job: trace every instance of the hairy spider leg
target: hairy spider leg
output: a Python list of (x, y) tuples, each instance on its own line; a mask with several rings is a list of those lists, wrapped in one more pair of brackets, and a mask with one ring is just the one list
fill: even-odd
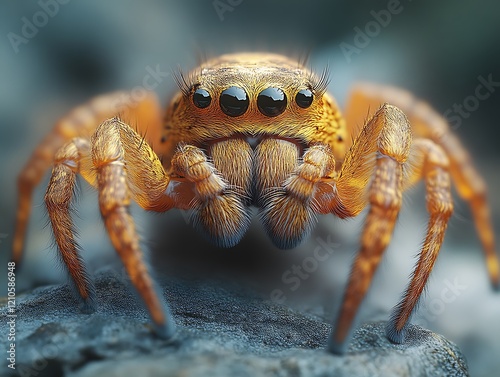
[[(347, 155), (336, 184), (338, 199), (337, 207), (333, 208), (334, 213), (344, 217), (358, 215), (366, 203), (367, 187), (370, 206), (361, 238), (361, 249), (354, 262), (341, 307), (329, 341), (329, 351), (336, 353), (344, 353), (353, 321), (361, 303), (368, 290), (383, 253), (390, 241), (401, 205), (403, 190), (423, 178), (426, 185), (427, 194), (426, 201), (430, 217), (425, 239), (409, 285), (401, 301), (395, 308), (386, 329), (387, 335), (390, 340), (397, 343), (403, 342), (408, 322), (428, 279), (443, 241), (448, 221), (453, 209), (448, 168), (448, 160), (442, 149), (430, 140), (419, 139), (412, 144), (411, 127), (404, 113), (396, 107), (384, 104), (368, 121), (353, 143)], [(371, 183), (369, 178), (374, 164), (375, 170)]]
[(416, 265), (412, 274), (411, 280), (401, 300), (393, 310), (386, 328), (386, 333), (389, 339), (396, 343), (404, 343), (406, 330), (413, 311), (423, 291), (432, 270), (442, 244), (449, 219), (453, 211), (453, 202), (451, 194), (451, 186), (449, 170), (449, 160), (442, 148), (431, 140), (427, 139), (417, 139), (413, 142), (408, 167), (408, 183), (404, 185), (406, 189), (419, 180), (424, 180), (427, 194), (426, 196), (427, 210), (430, 216), (426, 237)]
[(494, 231), (487, 196), (487, 187), (484, 180), (472, 163), (471, 157), (458, 138), (451, 130), (446, 120), (426, 103), (416, 98), (407, 91), (393, 87), (369, 83), (361, 83), (354, 87), (346, 111), (347, 125), (350, 129), (351, 134), (355, 134), (356, 128), (363, 123), (363, 118), (373, 112), (384, 102), (388, 102), (397, 106), (405, 112), (412, 126), (412, 132), (415, 137), (421, 137), (430, 139), (443, 148), (449, 159), (449, 170), (460, 197), (466, 201), (470, 206), (477, 232), (484, 251), (487, 269), (492, 287), (496, 290), (500, 290), (500, 262), (496, 251)]
[(144, 209), (163, 211), (173, 208), (175, 204), (173, 198), (165, 194), (170, 180), (159, 159), (151, 148), (140, 135), (120, 120), (115, 118), (103, 123), (96, 131), (92, 138), (92, 158), (94, 167), (97, 171), (97, 179), (99, 195), (99, 206), (108, 234), (115, 249), (119, 255), (132, 282), (145, 303), (155, 325), (157, 333), (168, 338), (175, 332), (175, 325), (169, 309), (163, 301), (143, 259), (138, 237), (129, 208), (131, 196)]
[[(85, 313), (92, 313), (96, 310), (95, 290), (94, 285), (87, 272), (85, 264), (80, 255), (80, 248), (75, 237), (75, 230), (71, 215), (71, 206), (76, 186), (76, 174), (80, 172), (83, 165), (90, 160), (90, 145), (87, 139), (76, 138), (60, 148), (56, 154), (51, 176), (45, 197), (45, 203), (52, 228), (54, 239), (60, 251), (59, 255), (71, 278), (72, 284), (80, 299), (80, 310)], [(92, 171), (86, 178), (90, 183), (95, 185), (95, 175)]]
[(50, 133), (39, 143), (19, 175), (17, 183), (18, 189), (18, 203), (16, 215), (16, 226), (13, 241), (13, 247), (12, 260), (19, 265), (21, 261), (24, 246), (26, 230), (31, 211), (33, 190), (53, 163), (56, 152), (67, 142), (76, 137), (89, 138), (100, 124), (105, 120), (119, 114), (130, 123), (137, 126), (141, 134), (145, 134), (146, 140), (152, 141), (160, 139), (162, 116), (162, 110), (156, 95), (152, 92), (146, 92), (143, 98), (137, 100), (132, 93), (121, 91), (103, 95), (96, 97), (87, 103), (77, 107), (72, 110), (58, 121)]
[(129, 212), (129, 205), (132, 198), (143, 208), (156, 211), (165, 211), (175, 206), (174, 199), (166, 194), (170, 179), (157, 156), (139, 134), (116, 117), (102, 123), (91, 137), (90, 142), (80, 138), (74, 139), (58, 151), (45, 199), (56, 242), (63, 260), (68, 269), (79, 294), (82, 298), (86, 309), (93, 309), (95, 290), (85, 271), (85, 267), (78, 253), (79, 249), (74, 237), (74, 229), (69, 210), (76, 174), (80, 173), (88, 182), (97, 188), (99, 195), (99, 208), (112, 244), (119, 255), (134, 286), (143, 300), (152, 318), (157, 333), (166, 338), (172, 336), (175, 331), (175, 324), (169, 309), (163, 302), (162, 297), (145, 263), (133, 219)]

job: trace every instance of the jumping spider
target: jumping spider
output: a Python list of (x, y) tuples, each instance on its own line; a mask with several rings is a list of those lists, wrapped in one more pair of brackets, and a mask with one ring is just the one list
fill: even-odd
[[(130, 278), (146, 305), (158, 334), (169, 338), (175, 331), (174, 319), (158, 294), (143, 258), (134, 223), (128, 209), (131, 199), (147, 210), (162, 212), (175, 208), (194, 210), (195, 226), (211, 241), (222, 247), (232, 247), (241, 240), (250, 223), (250, 206), (257, 206), (270, 239), (280, 248), (293, 248), (308, 235), (316, 222), (316, 214), (333, 214), (341, 218), (355, 217), (369, 204), (360, 247), (329, 342), (329, 350), (338, 353), (343, 351), (356, 313), (391, 237), (402, 202), (402, 193), (421, 179), (425, 182), (427, 208), (430, 216), (426, 236), (409, 284), (387, 325), (387, 336), (392, 342), (402, 343), (409, 320), (435, 263), (453, 207), (450, 185), (450, 175), (461, 197), (469, 203), (484, 250), (490, 279), (495, 288), (499, 286), (499, 270), (484, 182), (472, 165), (469, 156), (441, 116), (405, 91), (373, 84), (362, 84), (355, 87), (344, 118), (333, 98), (326, 92), (327, 74), (319, 78), (302, 65), (283, 56), (264, 53), (227, 54), (206, 62), (188, 76), (176, 75), (180, 90), (173, 98), (163, 117), (156, 95), (149, 93), (137, 103), (129, 93), (114, 93), (97, 97), (63, 117), (37, 148), (19, 177), (19, 198), (13, 260), (20, 261), (31, 204), (32, 191), (47, 169), (54, 165), (45, 200), (56, 243), (86, 312), (95, 310), (94, 286), (79, 255), (70, 209), (77, 173), (98, 190), (100, 212), (113, 245), (123, 262)], [(117, 101), (123, 105), (117, 118)], [(369, 108), (373, 113), (365, 120)], [(129, 124), (137, 125), (136, 131)]]

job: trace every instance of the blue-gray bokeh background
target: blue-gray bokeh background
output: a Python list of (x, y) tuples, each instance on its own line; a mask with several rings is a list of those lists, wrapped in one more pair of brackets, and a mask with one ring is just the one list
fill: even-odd
[[(350, 60), (341, 52), (340, 43), (354, 44), (357, 28), (364, 30), (374, 19), (373, 13), (388, 9), (395, 1), (227, 1), (80, 1), (70, 0), (56, 9), (45, 25), (16, 52), (8, 38), (9, 32), (22, 35), (23, 17), (31, 21), (42, 8), (36, 1), (3, 2), (0, 6), (0, 128), (1, 187), (0, 204), (0, 232), (1, 266), (5, 266), (12, 239), (16, 192), (16, 177), (32, 150), (60, 116), (76, 105), (99, 93), (141, 85), (148, 66), (170, 71), (179, 65), (187, 70), (196, 66), (197, 56), (245, 50), (265, 50), (296, 55), (310, 53), (310, 64), (320, 71), (328, 63), (331, 69), (331, 90), (343, 104), (350, 85), (357, 80), (370, 80), (404, 87), (430, 102), (441, 114), (474, 93), (480, 76), (500, 81), (500, 5), (495, 1), (400, 1), (397, 13)], [(500, 296), (489, 291), (480, 248), (467, 205), (458, 200), (443, 249), (417, 321), (458, 343), (467, 356), (473, 376), (495, 375), (499, 368)], [(361, 314), (360, 321), (385, 317), (405, 285), (425, 229), (425, 208), (421, 187), (407, 197), (394, 239)], [(499, 89), (465, 118), (457, 131), (489, 185), (496, 232), (500, 226), (498, 119)], [(363, 219), (357, 219), (346, 223), (323, 216), (316, 232), (302, 247), (288, 253), (300, 261), (318, 245), (318, 239), (333, 237), (340, 245), (335, 253), (314, 275), (323, 277), (337, 301), (343, 289)], [(64, 276), (54, 265), (54, 251), (50, 247), (50, 231), (44, 227), (43, 193), (48, 177), (36, 193), (26, 252), (25, 269), (18, 274), (18, 289), (63, 280)], [(159, 217), (144, 214), (137, 207), (134, 211), (145, 234), (150, 234), (152, 249), (157, 249), (168, 240), (171, 249), (186, 250), (201, 248), (208, 253), (212, 252), (191, 230), (178, 210)], [(84, 188), (80, 206), (79, 227), (86, 258), (93, 271), (104, 263), (117, 263), (99, 220), (95, 194)], [(257, 223), (243, 245), (268, 250), (271, 255), (280, 255), (262, 235)], [(166, 78), (156, 89), (164, 103), (176, 88), (172, 78)], [(465, 288), (456, 292), (453, 300), (442, 301), (443, 289), (456, 280)], [(279, 280), (284, 268), (278, 267), (276, 284), (286, 292), (289, 288)], [(218, 13), (214, 4), (229, 4), (226, 12)], [(5, 292), (5, 280), (2, 272), (1, 293)], [(162, 227), (162, 232), (148, 230)]]

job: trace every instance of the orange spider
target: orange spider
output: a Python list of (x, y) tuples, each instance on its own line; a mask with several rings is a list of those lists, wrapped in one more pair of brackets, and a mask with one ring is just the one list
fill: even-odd
[[(143, 258), (129, 204), (134, 199), (143, 209), (162, 212), (174, 208), (193, 209), (196, 226), (209, 240), (222, 247), (235, 246), (244, 235), (250, 223), (250, 206), (257, 206), (269, 237), (279, 248), (292, 248), (304, 239), (316, 223), (316, 214), (332, 213), (341, 218), (357, 216), (369, 203), (369, 209), (361, 238), (361, 247), (353, 266), (340, 311), (329, 342), (329, 351), (343, 352), (356, 313), (390, 240), (401, 205), (403, 191), (421, 180), (425, 182), (427, 207), (430, 217), (425, 239), (409, 285), (387, 324), (387, 336), (392, 342), (403, 343), (407, 324), (435, 263), (453, 207), (450, 191), (450, 173), (462, 198), (469, 202), (483, 247), (492, 285), (499, 287), (499, 269), (484, 182), (471, 164), (469, 156), (441, 116), (405, 91), (377, 85), (361, 84), (354, 89), (344, 118), (333, 98), (326, 92), (327, 76), (317, 77), (302, 65), (283, 56), (264, 53), (227, 54), (204, 63), (187, 77), (176, 77), (180, 88), (163, 117), (156, 95), (151, 93), (138, 102), (124, 92), (100, 96), (77, 108), (61, 119), (37, 148), (19, 178), (19, 201), (13, 260), (20, 261), (33, 190), (51, 163), (53, 168), (45, 200), (56, 243), (86, 312), (95, 310), (94, 286), (79, 255), (70, 209), (77, 173), (98, 190), (100, 211), (112, 243), (149, 312), (158, 334), (169, 338), (175, 331), (174, 319), (160, 297)], [(139, 125), (137, 132), (120, 119)], [(121, 118), (117, 117), (117, 102), (121, 104)], [(364, 121), (368, 109), (376, 110)]]

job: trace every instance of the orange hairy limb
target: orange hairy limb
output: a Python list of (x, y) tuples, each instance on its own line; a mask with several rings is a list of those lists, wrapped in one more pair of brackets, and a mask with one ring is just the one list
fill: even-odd
[[(335, 161), (330, 148), (326, 145), (322, 144), (313, 145), (305, 151), (301, 163), (298, 162), (297, 146), (289, 142), (277, 140), (261, 143), (260, 148), (257, 152), (262, 161), (259, 166), (271, 165), (264, 176), (274, 177), (278, 182), (270, 182), (270, 188), (262, 193), (262, 209), (261, 216), (266, 230), (276, 246), (287, 249), (294, 247), (308, 235), (316, 222), (317, 205), (314, 201), (314, 193), (320, 180), (334, 174), (335, 166)], [(279, 159), (270, 159), (264, 151), (273, 151), (280, 152)], [(276, 149), (274, 143), (281, 144)], [(261, 185), (265, 187), (265, 182)]]
[[(103, 123), (96, 131), (91, 140), (93, 165), (97, 172), (97, 183), (99, 194), (99, 208), (112, 243), (123, 263), (132, 283), (143, 300), (151, 316), (158, 334), (167, 337), (173, 335), (175, 326), (169, 310), (164, 303), (144, 261), (133, 219), (129, 212), (130, 199), (134, 198), (138, 204), (145, 208), (157, 210), (166, 210), (174, 206), (174, 200), (165, 194), (169, 179), (156, 155), (142, 137), (120, 120), (115, 118)], [(125, 161), (131, 162), (125, 166)]]
[(427, 207), (430, 217), (426, 237), (410, 282), (400, 302), (394, 309), (386, 328), (389, 339), (397, 343), (402, 343), (404, 339), (406, 326), (417, 303), (423, 291), (438, 255), (442, 243), (449, 219), (453, 210), (449, 171), (449, 160), (442, 148), (429, 139), (418, 139), (413, 143), (411, 156), (412, 164), (409, 168), (409, 182), (415, 182), (420, 179), (424, 180), (427, 193), (426, 197)]
[(129, 92), (115, 92), (110, 94), (98, 96), (87, 103), (75, 108), (57, 122), (53, 129), (38, 145), (18, 177), (18, 205), (16, 219), (16, 228), (13, 243), (13, 253), (12, 258), (18, 265), (21, 261), (27, 224), (31, 212), (32, 198), (33, 191), (53, 162), (56, 152), (66, 143), (75, 137), (89, 138), (98, 126), (103, 121), (120, 113), (122, 118), (141, 127), (141, 133), (147, 133), (148, 140), (155, 140), (159, 138), (161, 119), (161, 108), (155, 93), (147, 92), (142, 101), (135, 101)]
[[(329, 349), (333, 352), (343, 352), (355, 315), (366, 293), (391, 237), (401, 204), (402, 197), (403, 165), (408, 158), (412, 137), (409, 123), (404, 114), (398, 109), (384, 104), (367, 123), (349, 151), (342, 167), (337, 183), (338, 196), (342, 205), (337, 211), (352, 215), (358, 213), (364, 206), (363, 199), (367, 189), (361, 182), (367, 181), (373, 173), (374, 179), (368, 187), (368, 199), (370, 207), (361, 239), (361, 248), (353, 265), (338, 318), (335, 323), (335, 327), (329, 342)], [(371, 154), (375, 159), (375, 163), (368, 164), (365, 158)]]
[(56, 154), (51, 177), (45, 197), (45, 201), (55, 240), (59, 250), (61, 258), (71, 277), (75, 288), (81, 300), (81, 310), (86, 313), (93, 312), (96, 306), (95, 299), (95, 290), (92, 282), (89, 278), (85, 265), (80, 256), (80, 251), (75, 236), (75, 232), (70, 210), (71, 203), (76, 183), (76, 175), (80, 170), (80, 161), (90, 156), (90, 149), (88, 141), (81, 139), (75, 139), (61, 148)]
[[(83, 139), (74, 139), (61, 148), (56, 155), (56, 161), (45, 199), (56, 242), (63, 260), (69, 271), (79, 296), (83, 299), (85, 311), (92, 311), (95, 307), (94, 288), (86, 273), (84, 265), (79, 256), (74, 234), (74, 229), (69, 210), (76, 173), (81, 174), (86, 180), (97, 188), (99, 193), (99, 206), (104, 222), (112, 243), (120, 257), (133, 284), (144, 301), (159, 335), (169, 338), (174, 332), (175, 326), (169, 310), (165, 305), (143, 259), (138, 237), (129, 209), (131, 197), (144, 208), (164, 211), (174, 206), (174, 200), (165, 193), (170, 180), (156, 155), (142, 137), (120, 120), (114, 118), (99, 125), (89, 142)], [(125, 166), (125, 160), (130, 161), (129, 165)]]
[(416, 137), (424, 137), (433, 141), (441, 147), (447, 155), (449, 160), (449, 170), (460, 197), (468, 202), (472, 212), (477, 233), (482, 244), (491, 285), (496, 289), (500, 289), (500, 263), (496, 251), (494, 232), (487, 197), (487, 188), (484, 180), (473, 165), (469, 154), (455, 134), (451, 130), (446, 120), (426, 103), (417, 99), (407, 91), (392, 87), (366, 83), (357, 85), (353, 90), (346, 112), (347, 123), (351, 128), (351, 132), (356, 132), (355, 128), (362, 124), (363, 118), (367, 116), (369, 110), (374, 111), (379, 107), (382, 102), (388, 102), (397, 106), (405, 112), (409, 119)]
[(258, 206), (265, 229), (276, 246), (283, 248), (292, 248), (306, 237), (316, 222), (317, 214), (332, 214), (341, 218), (357, 216), (368, 206), (368, 211), (360, 245), (329, 344), (330, 352), (343, 352), (359, 307), (369, 288), (384, 251), (390, 242), (405, 190), (421, 180), (425, 183), (429, 223), (418, 261), (402, 299), (395, 308), (386, 329), (387, 337), (394, 342), (403, 342), (407, 326), (435, 263), (453, 207), (450, 192), (450, 174), (460, 195), (470, 204), (486, 257), (490, 278), (494, 286), (499, 287), (499, 267), (484, 182), (473, 167), (469, 156), (443, 119), (427, 105), (404, 91), (379, 85), (361, 84), (354, 89), (344, 119), (333, 97), (326, 92), (327, 74), (318, 77), (301, 64), (283, 56), (263, 53), (226, 54), (206, 62), (189, 74), (176, 76), (180, 91), (172, 97), (163, 117), (155, 95), (149, 94), (136, 103), (130, 93), (123, 92), (100, 96), (64, 116), (37, 148), (19, 177), (19, 200), (12, 258), (20, 260), (33, 189), (51, 164), (53, 169), (45, 200), (60, 256), (68, 270), (84, 311), (91, 312), (95, 308), (94, 289), (80, 256), (70, 212), (76, 175), (80, 174), (99, 193), (99, 206), (107, 232), (133, 283), (146, 305), (157, 333), (166, 337), (173, 334), (174, 322), (156, 287), (145, 262), (129, 206), (132, 200), (147, 210), (161, 212), (174, 208), (193, 211), (193, 222), (209, 240), (222, 247), (232, 247), (241, 240), (250, 223), (251, 206)]

